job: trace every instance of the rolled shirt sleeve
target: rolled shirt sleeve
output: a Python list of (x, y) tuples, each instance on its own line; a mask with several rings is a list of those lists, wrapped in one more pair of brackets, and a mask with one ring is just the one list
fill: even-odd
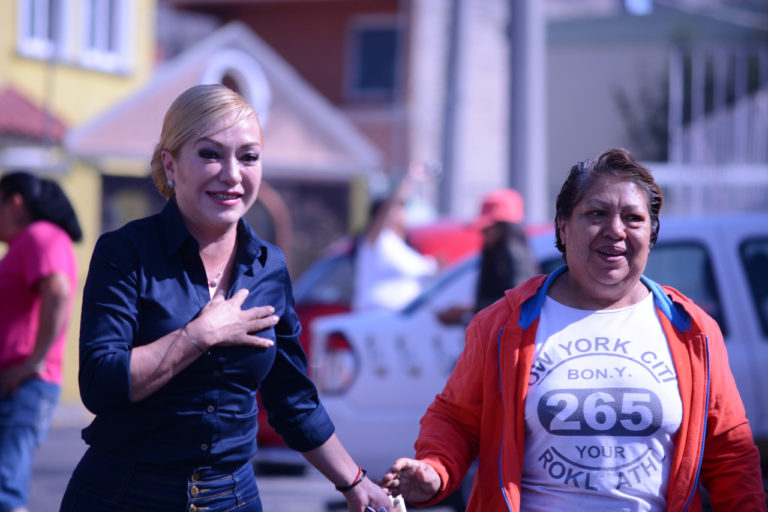
[(111, 409), (124, 407), (129, 403), (130, 381), (129, 373), (130, 353), (137, 330), (138, 304), (137, 272), (138, 264), (135, 257), (135, 251), (115, 234), (101, 236), (95, 247), (83, 293), (83, 304), (80, 333), (80, 360), (79, 381), (81, 397), (85, 406), (94, 414), (101, 414)]
[(263, 404), (267, 411), (269, 422), (281, 436), (289, 447), (298, 451), (308, 451), (321, 445), (334, 433), (334, 427), (326, 411), (320, 402), (316, 388), (307, 375), (307, 358), (299, 342), (301, 327), (293, 306), (293, 299), (289, 276), (286, 269), (282, 280), (285, 284), (283, 295), (286, 299), (284, 313), (276, 327), (277, 345), (275, 360), (271, 369), (261, 385), (261, 395)]

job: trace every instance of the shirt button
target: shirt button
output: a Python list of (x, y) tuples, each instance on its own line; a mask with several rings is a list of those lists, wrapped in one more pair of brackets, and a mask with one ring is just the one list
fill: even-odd
[(200, 476), (198, 472), (194, 472), (191, 476), (190, 479), (192, 482), (196, 482), (199, 480)]
[(194, 505), (190, 505), (189, 510), (189, 512), (197, 512), (197, 507), (193, 504)]
[(199, 493), (200, 492), (198, 487), (197, 486), (193, 486), (190, 490), (190, 493), (193, 498), (196, 497)]
[(207, 412), (209, 413), (213, 413), (215, 411), (215, 407), (212, 405), (208, 405), (206, 409)]
[(207, 451), (209, 447), (208, 444), (203, 443), (203, 444), (200, 445), (200, 449), (203, 451)]

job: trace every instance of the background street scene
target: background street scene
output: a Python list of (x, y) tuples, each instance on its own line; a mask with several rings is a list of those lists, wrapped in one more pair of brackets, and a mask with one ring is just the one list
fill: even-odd
[[(75, 244), (77, 284), (64, 351), (60, 401), (50, 435), (36, 455), (29, 512), (56, 512), (69, 475), (85, 448), (79, 432), (89, 421), (78, 388), (79, 340), (84, 285), (98, 237), (160, 210), (167, 204), (150, 177), (150, 162), (167, 109), (180, 93), (199, 84), (222, 84), (238, 92), (258, 113), (263, 144), (262, 175), (257, 201), (242, 217), (262, 239), (282, 249), (290, 276), (309, 373), (345, 447), (361, 467), (383, 469), (398, 457), (411, 455), (421, 416), (446, 383), (465, 344), (464, 333), (478, 286), (483, 239), (476, 222), (488, 195), (499, 190), (516, 194), (515, 220), (542, 271), (550, 272), (564, 264), (554, 242), (555, 199), (572, 166), (612, 148), (630, 149), (664, 192), (659, 237), (650, 254), (645, 276), (682, 291), (717, 321), (723, 333), (730, 366), (768, 475), (768, 161), (768, 0), (0, 0), (0, 176), (18, 168), (58, 183), (69, 198), (82, 227), (82, 240)], [(358, 306), (360, 242), (370, 230), (376, 205), (397, 204), (399, 243), (430, 263), (431, 274), (420, 276), (412, 294), (387, 311), (368, 311)], [(325, 512), (339, 504), (339, 493), (312, 468), (300, 475), (257, 475), (266, 512)], [(285, 454), (286, 446), (260, 409), (258, 442), (265, 453)], [(444, 313), (460, 311), (455, 323), (445, 322)], [(0, 259), (9, 244), (0, 243)]]

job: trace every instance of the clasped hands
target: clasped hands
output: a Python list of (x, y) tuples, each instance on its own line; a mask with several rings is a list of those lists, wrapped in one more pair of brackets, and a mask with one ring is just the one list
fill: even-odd
[[(376, 508), (367, 505), (362, 512), (405, 512), (404, 500), (414, 503), (423, 503), (434, 497), (440, 489), (441, 483), (439, 475), (432, 467), (425, 463), (411, 458), (399, 458), (378, 482), (378, 484), (388, 495), (402, 498), (392, 500), (391, 508), (382, 506)], [(350, 506), (350, 511), (358, 509)]]

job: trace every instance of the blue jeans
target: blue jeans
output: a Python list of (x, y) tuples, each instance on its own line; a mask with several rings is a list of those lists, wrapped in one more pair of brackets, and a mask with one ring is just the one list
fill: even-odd
[(13, 395), (0, 396), (0, 512), (4, 512), (15, 508), (25, 508), (28, 500), (29, 485), (32, 472), (34, 452), (45, 438), (50, 428), (53, 412), (59, 397), (60, 386), (37, 378), (32, 378), (22, 383)]
[(214, 512), (263, 512), (251, 463), (246, 463), (239, 467), (221, 468), (202, 467), (193, 469), (171, 468), (140, 463), (106, 453), (91, 447), (87, 451), (74, 471), (62, 501), (60, 512), (191, 512), (199, 511)]

